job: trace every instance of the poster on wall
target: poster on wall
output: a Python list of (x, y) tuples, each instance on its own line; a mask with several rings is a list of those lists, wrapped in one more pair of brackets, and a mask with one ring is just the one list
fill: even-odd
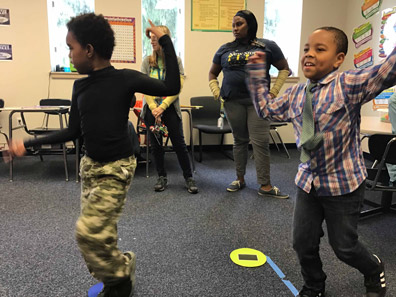
[(373, 101), (373, 110), (384, 109), (388, 108), (388, 101), (391, 96), (395, 93), (395, 87), (393, 87), (388, 89), (387, 89), (380, 93)]
[(394, 8), (388, 9), (382, 11), (381, 25), (379, 47), (379, 57), (386, 58), (396, 46), (396, 5)]
[(0, 44), (0, 61), (8, 61), (12, 60), (12, 45), (10, 44)]
[(119, 17), (105, 16), (112, 28), (115, 34), (115, 41), (116, 45), (112, 55), (111, 62), (118, 63), (136, 63), (136, 55), (135, 22), (135, 18), (125, 17)]
[(354, 66), (359, 69), (363, 69), (373, 65), (373, 52), (371, 47), (369, 47), (361, 51), (358, 54), (354, 54)]
[(10, 25), (10, 13), (9, 9), (6, 9), (0, 8), (0, 25)]
[(361, 8), (362, 13), (363, 17), (364, 17), (367, 19), (369, 18), (378, 12), (379, 12), (381, 4), (382, 4), (382, 0), (364, 0), (364, 3)]
[(363, 24), (356, 28), (354, 30), (352, 37), (353, 42), (355, 43), (355, 47), (357, 48), (366, 43), (372, 39), (373, 31), (372, 26), (370, 22), (366, 22), (368, 23)]
[(192, 0), (192, 7), (191, 30), (194, 31), (221, 31), (228, 32), (232, 31), (232, 20), (235, 15), (237, 11), (242, 10), (246, 8), (246, 0)]

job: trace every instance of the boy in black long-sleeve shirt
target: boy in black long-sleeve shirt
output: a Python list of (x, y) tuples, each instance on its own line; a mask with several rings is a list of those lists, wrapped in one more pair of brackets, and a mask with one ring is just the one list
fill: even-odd
[(135, 256), (133, 252), (122, 253), (118, 248), (117, 223), (125, 202), (126, 195), (134, 175), (136, 163), (128, 130), (128, 117), (130, 106), (134, 106), (134, 93), (138, 92), (155, 96), (174, 95), (179, 93), (180, 89), (179, 69), (174, 49), (170, 38), (150, 22), (151, 26), (147, 30), (156, 35), (164, 51), (167, 68), (166, 80), (153, 79), (137, 71), (126, 69), (118, 70), (111, 66), (110, 60), (114, 46), (114, 32), (103, 16), (91, 13), (75, 17), (67, 24), (68, 30), (66, 41), (70, 50), (69, 57), (79, 73), (89, 76), (75, 81), (73, 91), (68, 128), (42, 138), (21, 141), (11, 140), (9, 151), (11, 156), (23, 156), (26, 152), (25, 148), (36, 145), (60, 143), (82, 137), (86, 148), (86, 155), (82, 158), (80, 171), (82, 182), (81, 205), (81, 214), (76, 224), (76, 236), (78, 245), (90, 272), (97, 279), (104, 283), (104, 288), (98, 296), (132, 296), (135, 279)]

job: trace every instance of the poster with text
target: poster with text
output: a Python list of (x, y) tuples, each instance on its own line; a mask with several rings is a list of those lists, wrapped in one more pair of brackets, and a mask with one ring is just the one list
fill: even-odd
[(9, 9), (6, 9), (0, 8), (0, 25), (10, 25), (10, 13)]
[(111, 58), (111, 62), (118, 63), (136, 63), (136, 51), (135, 28), (135, 18), (127, 17), (119, 17), (105, 16), (112, 28), (115, 34), (115, 41), (116, 45)]
[(0, 61), (8, 61), (12, 60), (12, 45), (8, 44), (0, 44)]
[(246, 0), (192, 0), (192, 15), (191, 26), (193, 31), (232, 31), (232, 21), (237, 11), (242, 10), (246, 8)]

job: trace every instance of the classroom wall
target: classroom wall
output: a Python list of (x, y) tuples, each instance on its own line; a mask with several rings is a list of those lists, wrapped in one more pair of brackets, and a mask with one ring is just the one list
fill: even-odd
[[(49, 39), (48, 34), (47, 0), (0, 0), (0, 8), (9, 8), (11, 15), (11, 26), (0, 26), (0, 43), (13, 45), (14, 61), (0, 62), (0, 97), (5, 99), (7, 106), (27, 106), (36, 105), (41, 98), (54, 97), (71, 98), (72, 87), (74, 79), (50, 77)], [(191, 0), (185, 0), (185, 66), (186, 79), (184, 87), (180, 96), (181, 104), (188, 105), (190, 97), (202, 95), (211, 95), (208, 85), (208, 74), (214, 53), (223, 44), (233, 39), (232, 32), (203, 32), (191, 31)], [(304, 44), (313, 29), (324, 25), (340, 27), (348, 32), (364, 21), (358, 9), (364, 1), (348, 0), (303, 0), (302, 40)], [(136, 17), (136, 54), (137, 62), (133, 64), (113, 64), (118, 68), (124, 67), (139, 70), (142, 61), (140, 4), (142, 0), (95, 0), (95, 12), (110, 16)], [(264, 13), (264, 0), (247, 0), (247, 8), (255, 13), (259, 23), (263, 23)], [(289, 144), (295, 142), (292, 128), (290, 124), (279, 129), (284, 141)], [(208, 136), (204, 138), (205, 144), (217, 144), (220, 139), (216, 136)], [(3, 112), (0, 116), (0, 120), (4, 130), (8, 128), (8, 116)], [(353, 60), (345, 60), (344, 69), (353, 68)], [(189, 139), (187, 117), (184, 121), (186, 139)], [(298, 74), (300, 82), (306, 81), (300, 70)], [(394, 0), (384, 0), (382, 6), (389, 4)], [(259, 26), (258, 36), (262, 35), (263, 27)], [(292, 85), (291, 81), (287, 82), (282, 90)], [(226, 143), (233, 143), (230, 135), (226, 139)], [(194, 132), (194, 142), (198, 142), (197, 136)], [(19, 130), (20, 137), (25, 135)], [(379, 40), (374, 37), (372, 42)], [(299, 50), (301, 55), (302, 45)]]
[[(389, 8), (396, 7), (396, 0), (383, 0), (379, 12), (372, 16), (367, 19), (363, 17), (361, 11), (362, 1), (349, 1), (348, 4), (349, 17), (345, 25), (345, 31), (349, 38), (350, 43), (349, 46), (349, 52), (347, 58), (347, 62), (350, 67), (355, 67), (353, 66), (354, 54), (358, 53), (362, 50), (370, 46), (373, 50), (373, 61), (375, 65), (379, 63), (383, 60), (378, 56), (379, 52), (379, 45), (381, 25), (382, 11)], [(362, 45), (357, 49), (352, 41), (353, 30), (363, 24), (368, 22), (371, 22), (373, 29), (372, 40)], [(362, 114), (369, 116), (375, 116), (379, 118), (385, 113), (378, 111), (374, 111), (372, 101), (362, 106)]]

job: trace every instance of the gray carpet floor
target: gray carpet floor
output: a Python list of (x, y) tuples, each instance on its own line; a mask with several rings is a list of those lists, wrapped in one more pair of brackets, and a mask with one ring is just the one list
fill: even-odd
[[(235, 177), (234, 162), (218, 152), (205, 152), (202, 163), (197, 163), (195, 176), (200, 192), (195, 195), (189, 194), (184, 187), (184, 181), (174, 153), (166, 153), (169, 184), (167, 191), (157, 193), (152, 190), (156, 177), (154, 165), (150, 164), (150, 177), (146, 178), (144, 165), (138, 166), (119, 226), (119, 246), (121, 250), (133, 250), (137, 256), (137, 276), (136, 297), (151, 296), (211, 296), (215, 297), (236, 296), (295, 296), (278, 275), (280, 270), (297, 290), (303, 285), (299, 266), (291, 244), (291, 230), (293, 207), (296, 189), (294, 183), (299, 154), (295, 149), (290, 149), (291, 159), (287, 159), (284, 153), (273, 149), (271, 160), (271, 182), (292, 197), (286, 200), (265, 198), (258, 195), (253, 160), (249, 160), (247, 176), (247, 187), (240, 192), (229, 193), (224, 189)], [(36, 157), (24, 157), (15, 161), (15, 177), (13, 182), (8, 181), (8, 166), (0, 162), (0, 296), (5, 297), (71, 297), (86, 296), (88, 288), (96, 283), (87, 270), (74, 240), (74, 225), (79, 213), (80, 184), (73, 181), (65, 182), (63, 165), (61, 156), (46, 156), (43, 163)], [(359, 227), (361, 241), (385, 261), (387, 274), (388, 296), (396, 296), (396, 214), (386, 214), (361, 220)], [(358, 272), (339, 261), (334, 255), (325, 236), (322, 241), (321, 253), (327, 275), (327, 297), (347, 297), (362, 296), (364, 291), (362, 276)], [(278, 274), (268, 263), (256, 268), (247, 268), (235, 265), (230, 259), (230, 254), (233, 250), (244, 247), (257, 249), (269, 257), (279, 268)], [(371, 199), (379, 201), (379, 193), (365, 193)], [(74, 171), (74, 156), (70, 156), (69, 170)]]

